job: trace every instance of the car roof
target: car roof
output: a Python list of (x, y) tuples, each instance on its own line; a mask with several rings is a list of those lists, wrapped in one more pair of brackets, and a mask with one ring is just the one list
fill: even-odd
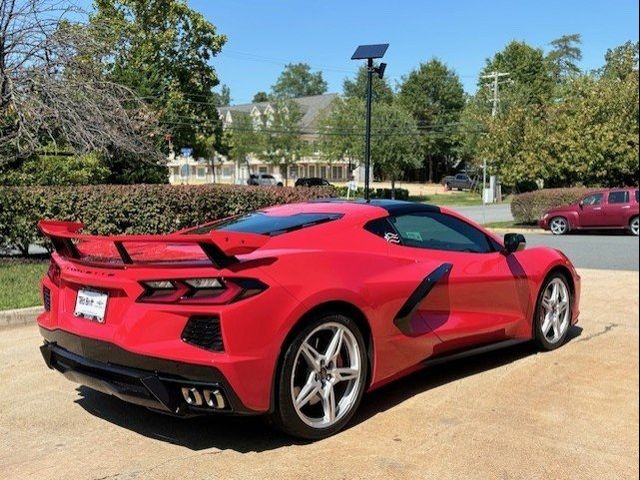
[(418, 212), (439, 212), (440, 208), (434, 205), (404, 201), (394, 200), (373, 199), (368, 202), (362, 199), (358, 200), (331, 199), (322, 199), (299, 203), (288, 204), (266, 208), (261, 211), (274, 215), (290, 215), (300, 213), (340, 213), (346, 216), (353, 216), (375, 218), (391, 215), (397, 215), (405, 213)]

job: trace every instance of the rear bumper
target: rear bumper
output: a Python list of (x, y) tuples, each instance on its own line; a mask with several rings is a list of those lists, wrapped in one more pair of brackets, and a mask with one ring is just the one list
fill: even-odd
[[(174, 415), (183, 416), (215, 413), (254, 414), (261, 413), (248, 408), (243, 404), (221, 372), (213, 367), (190, 364), (140, 355), (129, 352), (113, 344), (75, 335), (62, 330), (50, 330), (39, 327), (45, 341), (40, 349), (47, 366), (60, 372), (69, 380), (101, 392), (115, 396), (125, 401)], [(196, 389), (202, 402), (188, 403), (181, 389)], [(205, 396), (211, 399), (210, 404), (206, 403)]]

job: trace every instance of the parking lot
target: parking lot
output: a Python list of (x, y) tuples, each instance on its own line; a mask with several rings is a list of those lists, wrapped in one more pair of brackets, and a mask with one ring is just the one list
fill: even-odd
[(90, 479), (171, 478), (492, 478), (638, 478), (638, 272), (583, 270), (583, 297), (581, 321), (572, 331), (572, 340), (559, 350), (541, 355), (527, 345), (421, 371), (365, 397), (361, 410), (349, 428), (335, 437), (314, 443), (296, 443), (270, 430), (257, 418), (214, 418), (181, 420), (156, 414), (74, 385), (44, 367), (38, 348), (40, 341), (36, 326), (4, 330), (0, 337), (0, 478), (86, 478)]

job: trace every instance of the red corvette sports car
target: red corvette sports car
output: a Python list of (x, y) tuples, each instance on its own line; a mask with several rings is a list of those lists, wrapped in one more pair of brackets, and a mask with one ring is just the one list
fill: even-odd
[(73, 381), (157, 411), (185, 416), (212, 413), (267, 414), (278, 427), (295, 436), (312, 439), (326, 437), (342, 429), (356, 411), (363, 394), (430, 363), (533, 340), (545, 351), (561, 346), (579, 314), (580, 278), (565, 255), (548, 247), (525, 250), (524, 236), (509, 233), (503, 240), (453, 212), (436, 206), (395, 201), (354, 202), (330, 200), (274, 207), (167, 235), (90, 236), (79, 233), (82, 224), (44, 220), (38, 225), (55, 247), (49, 271), (42, 283), (45, 312), (37, 319), (45, 342), (41, 348), (46, 364)]

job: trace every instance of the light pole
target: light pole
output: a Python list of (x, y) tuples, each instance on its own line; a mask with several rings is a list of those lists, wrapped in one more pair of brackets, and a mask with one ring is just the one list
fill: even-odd
[(367, 60), (367, 86), (366, 105), (364, 158), (365, 168), (365, 201), (369, 202), (370, 198), (370, 154), (371, 132), (372, 90), (373, 74), (376, 73), (381, 80), (387, 64), (382, 63), (376, 68), (372, 60), (383, 57), (389, 45), (387, 44), (377, 44), (375, 45), (362, 45), (357, 48), (351, 58), (353, 60)]

